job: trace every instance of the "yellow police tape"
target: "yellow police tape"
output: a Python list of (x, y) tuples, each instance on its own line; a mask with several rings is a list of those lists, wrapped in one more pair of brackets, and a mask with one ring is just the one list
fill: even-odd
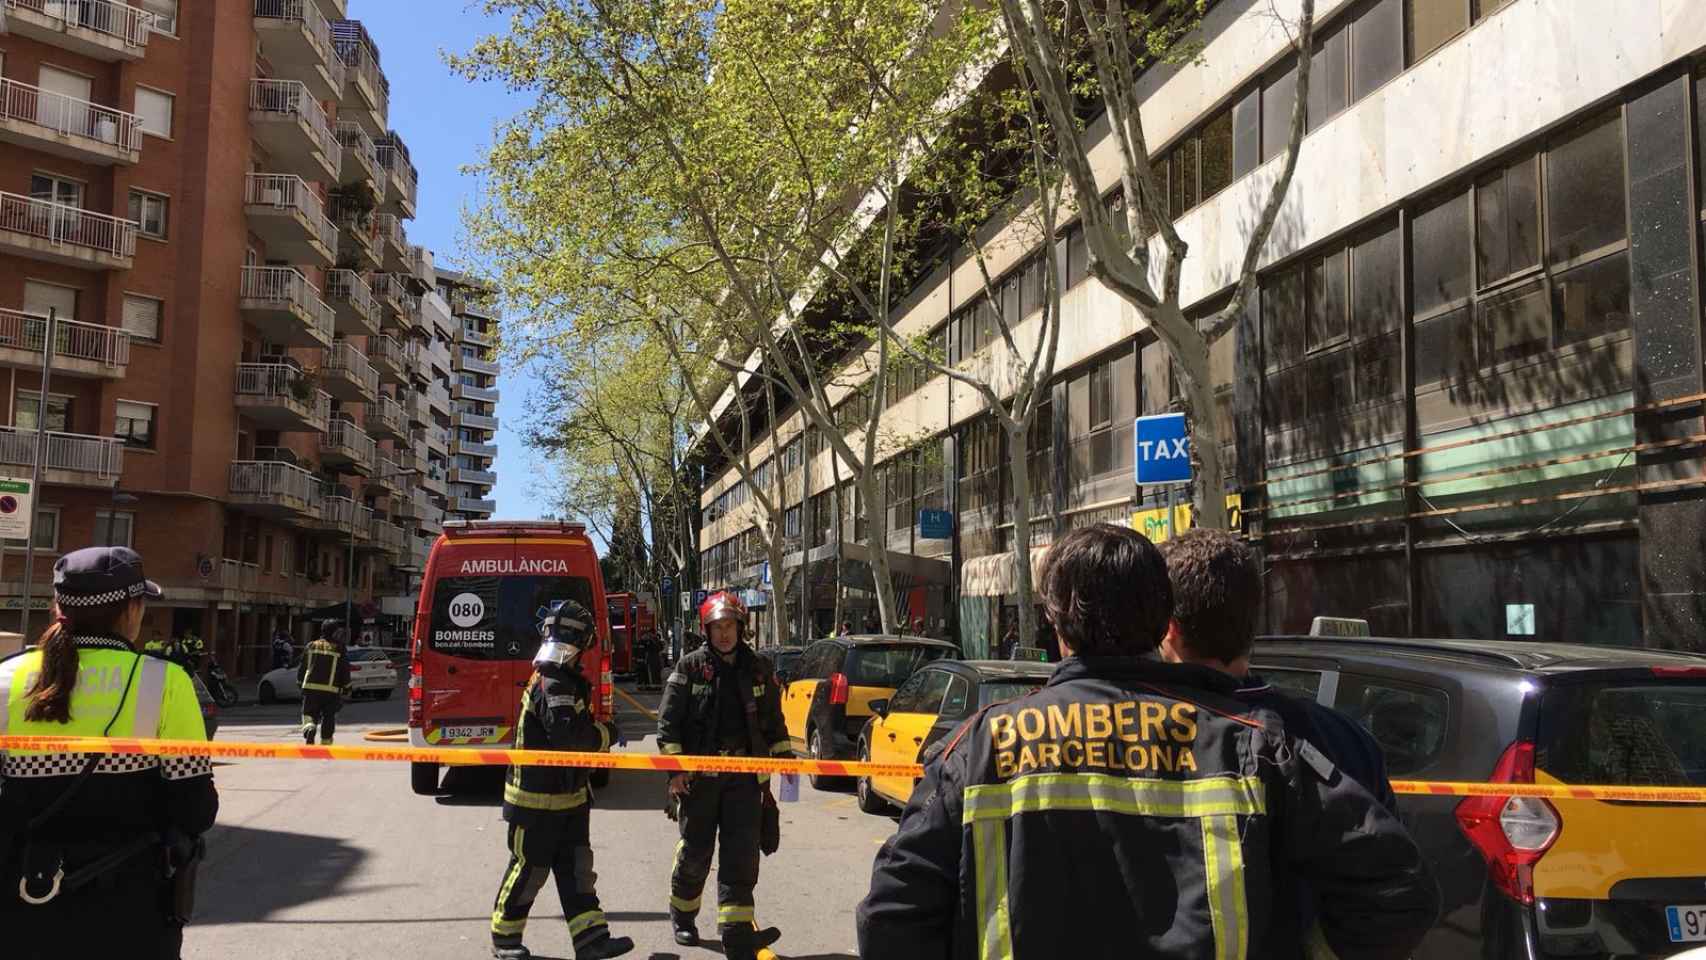
[[(177, 756), (201, 756), (229, 760), (257, 759), (422, 762), (466, 766), (510, 765), (674, 772), (779, 774), (808, 774), (833, 777), (917, 777), (923, 773), (921, 765), (766, 757), (705, 756), (545, 751), (473, 747), (407, 747), (316, 745), (248, 742), (76, 737), (0, 736), (0, 751)], [(1706, 788), (1544, 784), (1520, 784), (1393, 780), (1392, 789), (1401, 795), (1527, 797), (1555, 800), (1605, 800), (1663, 803), (1706, 804)]]

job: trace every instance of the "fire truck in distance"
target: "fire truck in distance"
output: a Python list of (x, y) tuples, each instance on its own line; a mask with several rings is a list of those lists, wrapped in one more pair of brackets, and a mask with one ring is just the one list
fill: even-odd
[(608, 593), (608, 612), (612, 641), (612, 672), (617, 675), (633, 675), (637, 668), (636, 653), (638, 640), (656, 632), (656, 617), (647, 604), (631, 593)]

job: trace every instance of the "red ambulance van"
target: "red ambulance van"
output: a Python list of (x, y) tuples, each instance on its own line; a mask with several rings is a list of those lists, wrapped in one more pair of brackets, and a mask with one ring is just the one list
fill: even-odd
[[(582, 671), (596, 692), (595, 711), (600, 719), (612, 720), (611, 634), (598, 557), (583, 525), (556, 521), (449, 521), (429, 553), (414, 623), (408, 721), (410, 743), (417, 746), (500, 747), (513, 745), (521, 694), (532, 672), (531, 660), (540, 642), (538, 624), (553, 601), (573, 598), (595, 613), (600, 644), (596, 652), (580, 659)], [(410, 782), (417, 794), (438, 792), (439, 764), (413, 763)]]

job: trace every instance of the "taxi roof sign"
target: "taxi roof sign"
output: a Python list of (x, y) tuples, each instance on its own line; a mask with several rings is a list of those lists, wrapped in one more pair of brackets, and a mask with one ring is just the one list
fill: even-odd
[(1371, 636), (1370, 623), (1365, 619), (1316, 616), (1313, 621), (1308, 635), (1319, 637), (1353, 637), (1358, 638)]

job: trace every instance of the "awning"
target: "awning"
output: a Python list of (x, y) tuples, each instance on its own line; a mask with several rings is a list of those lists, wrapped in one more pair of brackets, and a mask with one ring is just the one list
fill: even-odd
[[(1011, 551), (968, 559), (961, 566), (961, 595), (966, 596), (993, 596), (1012, 595), (1017, 593), (1017, 572)], [(1030, 564), (1033, 593), (1037, 590), (1041, 578), (1042, 562), (1048, 551), (1049, 546), (1037, 546), (1030, 549)]]

